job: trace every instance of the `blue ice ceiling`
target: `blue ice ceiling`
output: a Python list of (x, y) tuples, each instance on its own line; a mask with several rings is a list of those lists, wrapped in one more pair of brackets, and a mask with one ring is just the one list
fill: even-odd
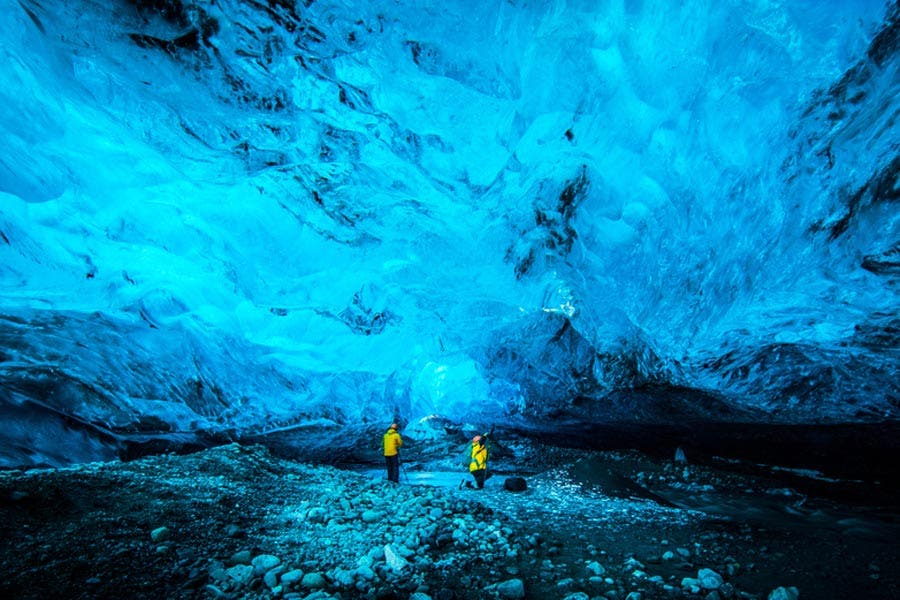
[[(530, 2), (515, 0), (444, 2), (240, 0), (0, 0), (0, 413), (4, 422), (3, 462), (15, 462), (72, 434), (73, 422), (98, 431), (266, 431), (302, 423), (343, 424), (440, 414), (456, 419), (523, 419), (581, 412), (603, 420), (717, 415), (778, 421), (865, 420), (898, 417), (898, 316), (900, 151), (898, 54), (900, 7), (879, 2)], [(669, 416), (646, 403), (691, 389), (703, 401)]]

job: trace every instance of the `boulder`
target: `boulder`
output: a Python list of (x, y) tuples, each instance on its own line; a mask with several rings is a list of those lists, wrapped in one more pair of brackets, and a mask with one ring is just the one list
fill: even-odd
[(527, 490), (527, 484), (525, 479), (521, 477), (507, 477), (504, 482), (504, 487), (507, 491), (516, 492), (521, 492)]

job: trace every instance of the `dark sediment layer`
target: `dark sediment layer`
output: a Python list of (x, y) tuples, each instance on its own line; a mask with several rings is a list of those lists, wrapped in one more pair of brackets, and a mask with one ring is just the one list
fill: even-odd
[[(722, 466), (751, 474), (771, 471), (773, 466), (781, 467), (781, 476), (800, 485), (819, 487), (819, 493), (830, 494), (851, 502), (884, 503), (900, 496), (900, 481), (896, 476), (896, 466), (900, 461), (900, 422), (840, 424), (783, 424), (716, 422), (686, 422), (682, 424), (594, 423), (555, 421), (551, 429), (519, 429), (518, 432), (545, 443), (569, 447), (599, 450), (635, 449), (660, 458), (671, 458), (678, 447), (682, 448), (693, 463)], [(821, 480), (793, 475), (791, 470), (816, 470), (825, 478), (840, 479), (842, 484), (819, 485)]]

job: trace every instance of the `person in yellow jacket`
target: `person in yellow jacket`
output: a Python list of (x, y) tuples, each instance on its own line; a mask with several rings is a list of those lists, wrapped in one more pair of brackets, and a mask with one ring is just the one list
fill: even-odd
[[(471, 454), (469, 464), (469, 471), (475, 481), (475, 489), (483, 489), (487, 471), (488, 450), (485, 437), (481, 435), (477, 435), (472, 439), (471, 450)], [(472, 487), (471, 482), (466, 482), (466, 487)]]
[(399, 483), (400, 459), (399, 450), (403, 443), (402, 438), (398, 432), (398, 426), (396, 423), (391, 425), (383, 437), (383, 446), (387, 469), (387, 479), (395, 483)]

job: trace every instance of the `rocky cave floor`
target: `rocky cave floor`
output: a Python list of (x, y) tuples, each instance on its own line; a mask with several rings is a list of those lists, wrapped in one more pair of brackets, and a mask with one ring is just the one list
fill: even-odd
[[(0, 593), (6, 598), (342, 598), (438, 600), (493, 598), (646, 600), (656, 598), (777, 598), (900, 598), (897, 534), (900, 530), (896, 498), (874, 487), (867, 501), (842, 502), (827, 490), (844, 484), (807, 473), (770, 471), (740, 472), (726, 461), (720, 466), (655, 458), (633, 451), (585, 451), (512, 444), (504, 449), (484, 490), (458, 489), (464, 474), (456, 458), (406, 459), (399, 486), (385, 481), (380, 463), (320, 467), (277, 456), (261, 445), (229, 445), (184, 455), (151, 456), (128, 462), (0, 473)], [(521, 493), (503, 489), (509, 476), (523, 476), (529, 488)]]

